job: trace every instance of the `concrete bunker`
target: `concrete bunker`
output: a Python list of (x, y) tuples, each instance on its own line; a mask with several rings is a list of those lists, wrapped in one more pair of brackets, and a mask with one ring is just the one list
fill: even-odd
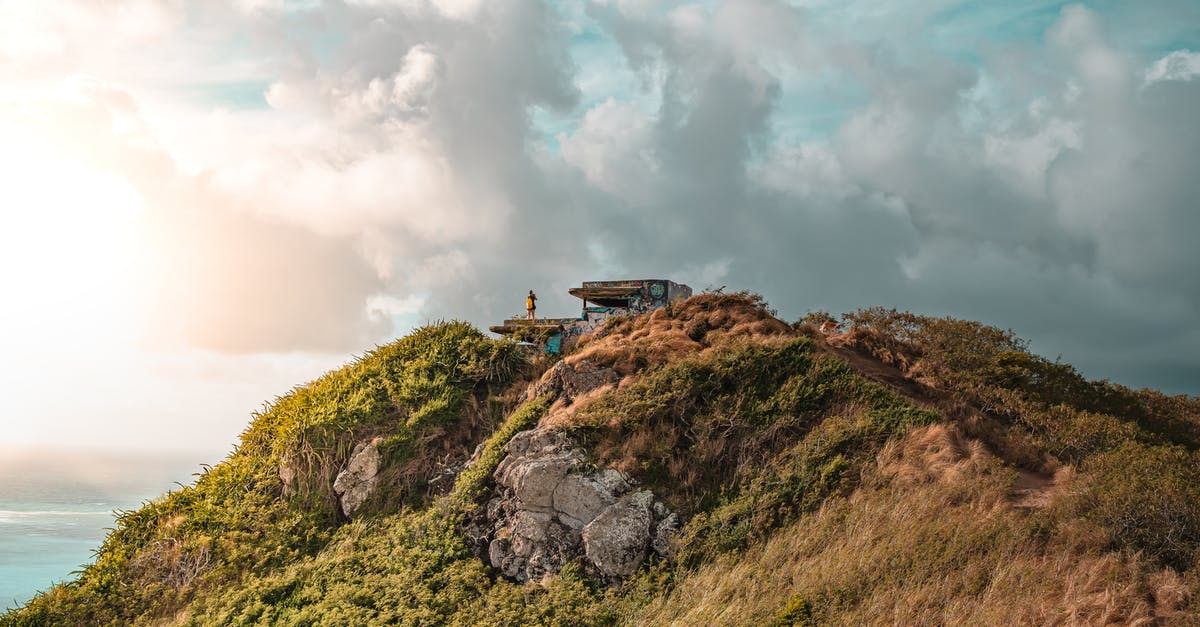
[(563, 318), (540, 318), (535, 321), (522, 318), (507, 319), (502, 324), (489, 327), (490, 331), (521, 341), (527, 341), (552, 354), (558, 354), (582, 335), (600, 327), (612, 316), (637, 315), (663, 307), (672, 302), (690, 297), (693, 291), (689, 286), (664, 279), (636, 279), (630, 280), (584, 281), (581, 286), (568, 289), (570, 294), (582, 300), (582, 311), (579, 317)]

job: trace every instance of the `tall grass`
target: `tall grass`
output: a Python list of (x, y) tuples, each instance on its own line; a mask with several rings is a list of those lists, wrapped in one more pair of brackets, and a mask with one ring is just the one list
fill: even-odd
[(881, 624), (927, 625), (1135, 623), (1153, 618), (1145, 576), (1152, 566), (1142, 559), (1102, 553), (1084, 541), (1080, 547), (1064, 536), (1045, 539), (1038, 523), (1002, 504), (1007, 488), (1003, 475), (986, 466), (957, 484), (932, 483), (859, 489), (850, 496), (831, 499), (812, 515), (797, 519), (759, 544), (721, 556), (698, 567), (631, 617), (630, 624), (698, 624), (721, 625), (790, 624)]

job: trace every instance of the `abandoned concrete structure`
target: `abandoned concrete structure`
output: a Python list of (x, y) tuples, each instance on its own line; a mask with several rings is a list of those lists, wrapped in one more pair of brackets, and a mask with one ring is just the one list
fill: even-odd
[(523, 318), (505, 320), (503, 324), (489, 327), (493, 332), (520, 340), (530, 341), (542, 347), (547, 352), (556, 354), (580, 336), (597, 328), (612, 316), (638, 314), (663, 307), (672, 302), (690, 297), (693, 291), (689, 286), (664, 279), (643, 279), (639, 280), (589, 281), (568, 290), (570, 294), (583, 300), (582, 315), (572, 318), (540, 318), (535, 322)]

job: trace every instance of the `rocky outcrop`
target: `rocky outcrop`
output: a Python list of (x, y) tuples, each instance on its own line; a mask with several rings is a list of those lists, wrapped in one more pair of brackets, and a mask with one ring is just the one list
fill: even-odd
[(524, 582), (557, 572), (569, 561), (582, 555), (586, 564), (605, 579), (615, 580), (628, 576), (639, 568), (652, 551), (664, 556), (669, 553), (670, 539), (677, 527), (677, 518), (647, 490), (635, 490), (631, 480), (614, 469), (592, 469), (586, 464), (582, 452), (575, 448), (564, 433), (546, 429), (536, 429), (516, 434), (505, 448), (508, 454), (494, 472), (498, 494), (487, 505), (470, 530), (482, 557), (506, 576)]
[(356, 446), (345, 469), (337, 475), (333, 487), (344, 514), (349, 517), (363, 504), (375, 489), (381, 458), (378, 447), (380, 442), (378, 438), (372, 441), (361, 443)]
[(296, 495), (299, 475), (299, 470), (297, 462), (294, 457), (285, 454), (280, 461), (278, 474), (282, 484), (282, 497), (286, 499)]
[(607, 508), (583, 528), (581, 537), (587, 559), (602, 573), (610, 577), (624, 577), (633, 573), (645, 559), (650, 544), (654, 521), (652, 513), (653, 495), (647, 491), (639, 491), (624, 497), (617, 503)]
[(530, 387), (527, 393), (527, 399), (531, 399), (550, 393), (571, 402), (589, 392), (606, 385), (615, 385), (619, 380), (619, 376), (612, 368), (598, 367), (585, 359), (572, 366), (565, 361), (559, 361), (543, 375), (541, 379)]

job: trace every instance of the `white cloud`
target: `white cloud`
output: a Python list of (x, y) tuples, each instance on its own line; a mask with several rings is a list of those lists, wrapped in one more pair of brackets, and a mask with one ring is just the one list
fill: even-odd
[(656, 150), (657, 141), (655, 120), (630, 103), (620, 102), (610, 98), (589, 110), (578, 128), (570, 135), (561, 134), (559, 138), (563, 160), (581, 169), (590, 184), (615, 196), (635, 204), (647, 203), (660, 183), (658, 176), (661, 166)]
[(458, 20), (468, 20), (476, 16), (481, 10), (485, 4), (485, 0), (347, 0), (348, 5), (376, 9), (399, 8), (415, 12), (433, 10), (447, 17)]
[(386, 294), (377, 294), (368, 298), (366, 307), (368, 315), (373, 319), (384, 318), (409, 314), (415, 314), (419, 312), (426, 301), (426, 297), (414, 294), (401, 298)]
[(1183, 49), (1174, 51), (1155, 61), (1144, 73), (1144, 85), (1164, 81), (1191, 81), (1200, 75), (1200, 52), (1194, 52), (1190, 50)]

